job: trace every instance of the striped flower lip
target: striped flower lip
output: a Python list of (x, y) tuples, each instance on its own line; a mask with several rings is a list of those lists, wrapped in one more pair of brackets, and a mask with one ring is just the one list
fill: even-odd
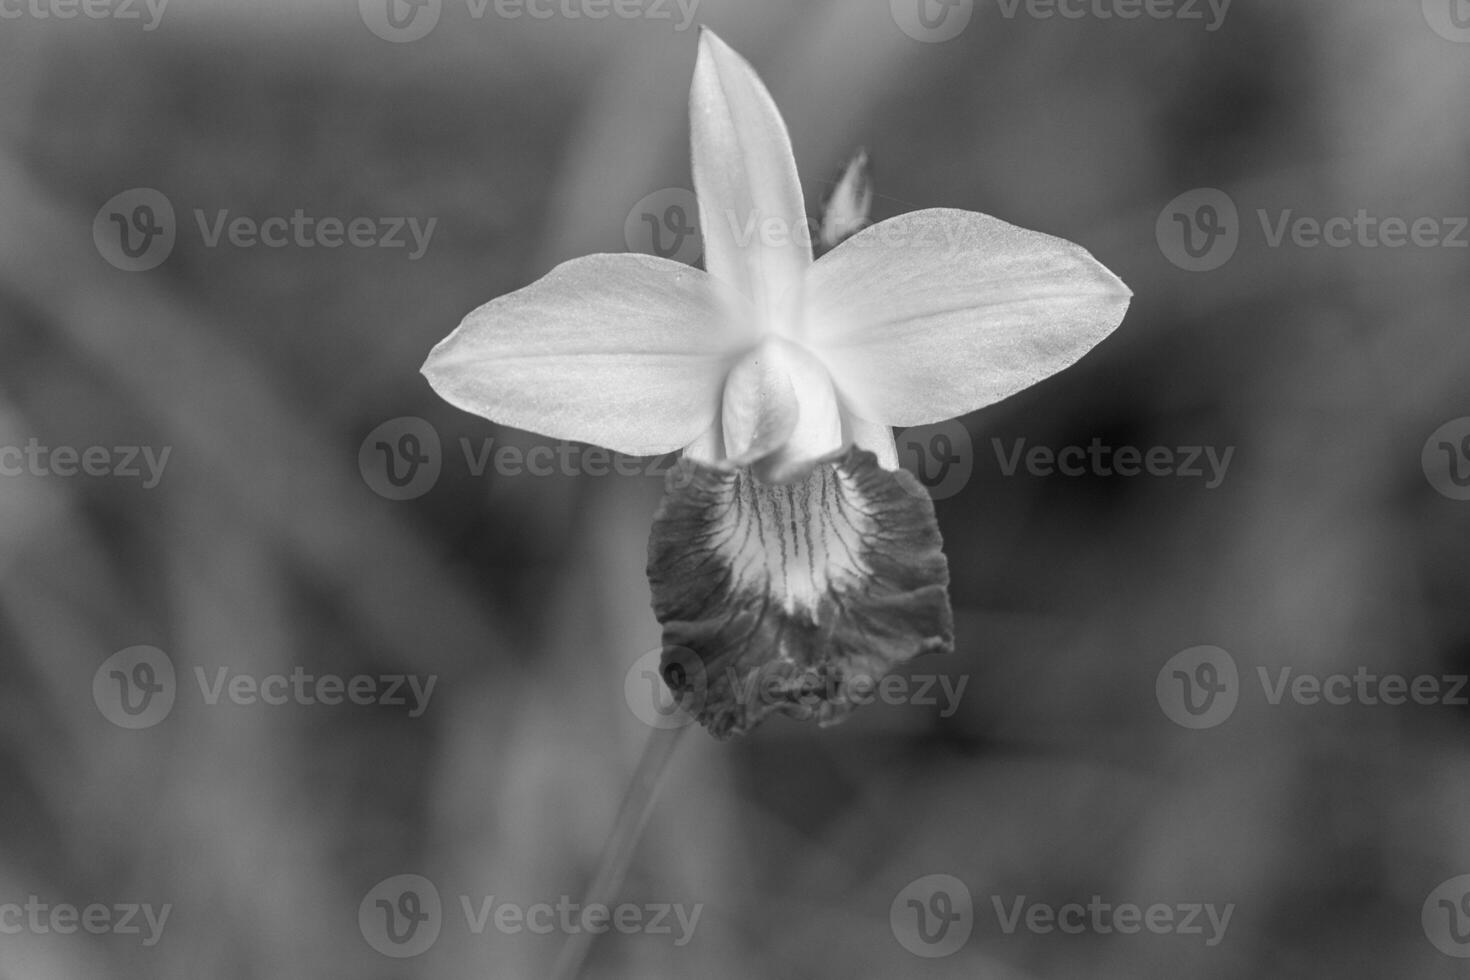
[(702, 32), (690, 100), (693, 171), (707, 271), (644, 255), (594, 255), (564, 263), (535, 283), (476, 309), (430, 353), (423, 374), (446, 401), (496, 422), (637, 456), (684, 450), (653, 524), (648, 569), (655, 612), (664, 629), (666, 682), (685, 694), (689, 673), (671, 652), (695, 659), (705, 685), (697, 717), (717, 737), (744, 733), (774, 712), (834, 723), (860, 702), (851, 692), (914, 656), (953, 647), (947, 568), (931, 503), (916, 482), (898, 468), (892, 428), (940, 422), (997, 402), (1073, 364), (1121, 323), (1132, 293), (1080, 246), (976, 213), (949, 209), (919, 211), (867, 226), (872, 191), (862, 154), (838, 183), (812, 233), (787, 130), (771, 97), (750, 65), (708, 30)]

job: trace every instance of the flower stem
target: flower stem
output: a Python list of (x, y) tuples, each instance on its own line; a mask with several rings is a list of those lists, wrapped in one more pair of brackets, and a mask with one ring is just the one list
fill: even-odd
[[(597, 871), (587, 889), (581, 907), (584, 911), (591, 905), (610, 905), (620, 890), (644, 829), (651, 815), (658, 791), (683, 734), (691, 725), (665, 729), (655, 729), (646, 743), (611, 832), (601, 854)], [(596, 935), (587, 929), (581, 929), (569, 935), (558, 956), (551, 974), (552, 980), (576, 980)]]

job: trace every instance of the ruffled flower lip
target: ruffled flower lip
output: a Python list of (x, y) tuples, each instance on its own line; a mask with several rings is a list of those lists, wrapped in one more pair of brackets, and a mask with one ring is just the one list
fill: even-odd
[(648, 568), (655, 612), (663, 627), (663, 676), (680, 703), (718, 739), (745, 734), (774, 713), (833, 725), (870, 698), (877, 682), (895, 666), (921, 654), (953, 650), (953, 620), (948, 598), (948, 569), (931, 501), (910, 473), (882, 469), (872, 452), (849, 447), (817, 463), (803, 480), (778, 484), (763, 481), (749, 468), (684, 460), (669, 474), (667, 492), (653, 523)]

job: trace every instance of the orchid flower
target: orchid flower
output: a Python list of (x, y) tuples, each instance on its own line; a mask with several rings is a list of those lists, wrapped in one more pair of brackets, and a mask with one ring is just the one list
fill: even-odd
[(954, 645), (946, 563), (931, 501), (914, 478), (899, 468), (892, 428), (940, 422), (990, 405), (1070, 366), (1120, 324), (1132, 293), (1078, 245), (976, 213), (946, 209), (915, 211), (858, 231), (870, 197), (852, 171), (843, 180), (821, 237), (846, 238), (817, 261), (788, 131), (773, 100), (751, 66), (710, 31), (702, 31), (690, 99), (693, 175), (705, 248), (705, 271), (651, 256), (598, 254), (563, 263), (537, 282), (476, 309), (430, 354), (423, 373), (447, 402), (499, 423), (636, 456), (684, 452), (653, 523), (648, 566), (654, 610), (664, 630), (664, 678), (678, 695), (698, 693), (696, 716), (717, 738), (744, 733), (774, 712), (830, 723), (842, 719), (895, 664)]

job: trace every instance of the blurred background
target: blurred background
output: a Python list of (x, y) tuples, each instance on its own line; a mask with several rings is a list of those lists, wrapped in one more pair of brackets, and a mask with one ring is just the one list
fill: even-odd
[[(934, 205), (975, 210), (1082, 243), (1136, 292), (1124, 326), (1073, 369), (942, 431), (906, 436), (906, 463), (931, 475), (958, 464), (936, 504), (952, 572), (957, 651), (903, 669), (967, 684), (957, 705), (875, 704), (828, 731), (777, 718), (740, 742), (687, 734), (618, 900), (701, 910), (693, 931), (602, 936), (585, 977), (1466, 977), (1469, 948), (1470, 723), (1456, 679), (1469, 671), (1470, 343), (1465, 215), (1470, 212), (1470, 12), (1460, 0), (1184, 3), (1125, 19), (1126, 0), (1063, 6), (995, 0), (653, 0), (472, 3), (5, 0), (0, 13), (0, 778), (0, 977), (545, 977), (565, 936), (473, 923), (485, 905), (579, 902), (650, 730), (628, 674), (658, 642), (643, 565), (658, 476), (597, 475), (577, 446), (547, 476), (476, 458), (558, 445), (455, 411), (417, 373), (427, 351), (471, 309), (580, 254), (667, 246), (689, 178), (686, 101), (700, 23), (714, 28), (758, 68), (787, 118), (811, 207), (860, 145), (877, 166), (876, 219)], [(1090, 446), (1234, 449), (1222, 478), (1003, 467), (1014, 446)], [(1120, 932), (1104, 917), (1069, 935), (1011, 911), (1093, 901), (1231, 910), (1228, 925)], [(1277, 681), (1361, 674), (1434, 679), (1437, 695), (1391, 706), (1366, 681), (1330, 705)], [(400, 875), (422, 876), (438, 894), (417, 947), (395, 948), (380, 901), (407, 915)], [(301, 213), (312, 221), (368, 219), (354, 242), (252, 237)], [(1297, 218), (1356, 222), (1331, 244), (1295, 232)], [(280, 693), (293, 675), (343, 703)]]

